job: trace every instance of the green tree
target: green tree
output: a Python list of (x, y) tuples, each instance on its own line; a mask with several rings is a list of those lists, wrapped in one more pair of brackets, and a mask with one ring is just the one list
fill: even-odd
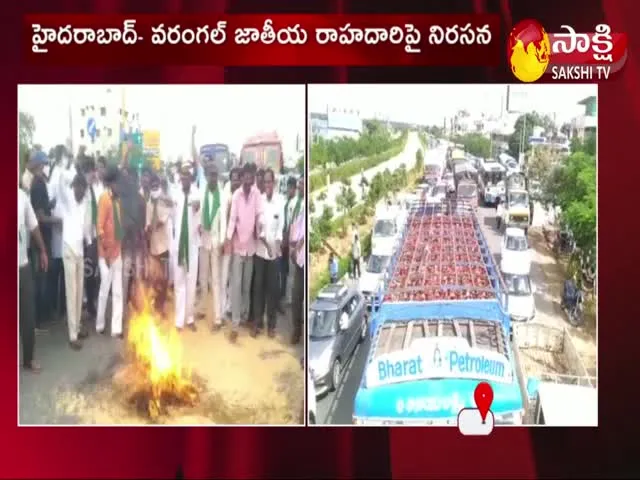
[(330, 237), (333, 233), (333, 219), (334, 215), (331, 207), (325, 205), (321, 216), (317, 219), (314, 230), (319, 234), (321, 238), (326, 238)]
[(419, 172), (423, 172), (424, 170), (424, 157), (422, 149), (418, 149), (416, 152), (416, 158), (415, 169)]
[(572, 153), (581, 151), (586, 153), (590, 155), (596, 155), (597, 141), (596, 134), (593, 132), (588, 132), (584, 134), (584, 139), (581, 139), (575, 135), (572, 139), (570, 143), (570, 150)]
[(312, 213), (316, 212), (315, 211), (315, 202), (314, 204), (313, 199), (310, 198), (309, 201), (309, 211)]
[(467, 134), (454, 136), (452, 140), (454, 143), (463, 145), (466, 152), (472, 155), (483, 158), (489, 158), (491, 155), (491, 140), (478, 133), (471, 133)]
[(320, 251), (322, 248), (322, 237), (318, 230), (319, 226), (319, 219), (313, 218), (310, 223), (310, 231), (309, 252), (314, 253)]
[(518, 158), (521, 148), (524, 139), (524, 151), (528, 150), (528, 140), (533, 134), (534, 127), (542, 127), (547, 134), (553, 134), (555, 131), (555, 126), (552, 119), (547, 115), (541, 115), (536, 112), (532, 112), (521, 115), (516, 121), (514, 127), (514, 131), (508, 140), (509, 152), (514, 158)]
[(35, 131), (35, 121), (32, 115), (26, 112), (19, 111), (19, 163), (20, 173), (25, 168), (30, 149), (33, 147), (33, 139)]
[(353, 189), (351, 187), (347, 187), (345, 192), (344, 195), (344, 201), (345, 207), (347, 211), (351, 211), (355, 206), (357, 202), (357, 198), (355, 193)]
[(542, 146), (538, 146), (527, 159), (527, 176), (532, 180), (536, 180), (542, 183), (550, 173), (554, 166), (560, 162), (561, 154), (549, 148)]
[(301, 155), (297, 161), (296, 164), (296, 168), (299, 174), (302, 175), (304, 174), (304, 170), (305, 164), (304, 159), (304, 155)]
[(568, 156), (563, 163), (553, 168), (543, 184), (543, 202), (548, 205), (560, 207), (562, 212), (562, 220), (573, 233), (577, 246), (583, 250), (588, 251), (594, 248), (596, 244), (596, 157), (581, 150)]

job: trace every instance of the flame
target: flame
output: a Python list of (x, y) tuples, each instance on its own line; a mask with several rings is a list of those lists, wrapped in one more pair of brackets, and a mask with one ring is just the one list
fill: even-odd
[(149, 413), (153, 418), (159, 414), (163, 398), (168, 397), (177, 398), (190, 403), (194, 400), (195, 394), (190, 371), (183, 365), (183, 351), (181, 338), (175, 330), (160, 324), (160, 316), (154, 311), (152, 298), (143, 289), (139, 289), (138, 294), (138, 305), (143, 306), (131, 315), (127, 339), (129, 347), (135, 358), (136, 363), (145, 378), (140, 379), (149, 391)]
[(522, 41), (519, 38), (513, 48), (510, 60), (513, 73), (523, 82), (531, 82), (540, 78), (545, 72), (549, 63), (549, 55), (548, 40), (541, 42), (539, 48), (531, 42), (527, 45), (526, 50)]

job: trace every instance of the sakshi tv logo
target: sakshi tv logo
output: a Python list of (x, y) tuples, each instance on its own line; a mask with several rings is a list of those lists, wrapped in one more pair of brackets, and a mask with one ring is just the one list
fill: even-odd
[(606, 24), (597, 24), (593, 33), (577, 33), (573, 27), (562, 24), (560, 33), (548, 33), (537, 20), (528, 19), (520, 22), (512, 29), (507, 42), (507, 60), (513, 74), (520, 81), (526, 83), (536, 82), (546, 74), (552, 80), (591, 82), (608, 80), (612, 74), (621, 70), (627, 58), (627, 36), (623, 33), (612, 33), (610, 26)]

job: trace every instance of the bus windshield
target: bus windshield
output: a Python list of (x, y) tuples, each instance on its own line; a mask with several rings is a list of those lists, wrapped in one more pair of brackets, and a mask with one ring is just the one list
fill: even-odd
[(211, 157), (214, 162), (220, 173), (226, 173), (230, 168), (230, 155), (229, 150), (227, 146), (223, 144), (209, 144), (201, 147), (200, 152), (201, 155), (207, 155)]
[(249, 163), (254, 163), (259, 168), (271, 168), (275, 173), (279, 173), (282, 167), (281, 162), (281, 150), (280, 145), (250, 145), (243, 147), (241, 158), (242, 164)]

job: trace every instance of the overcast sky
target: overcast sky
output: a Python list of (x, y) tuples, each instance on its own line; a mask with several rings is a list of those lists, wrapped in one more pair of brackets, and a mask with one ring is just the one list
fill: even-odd
[[(363, 118), (369, 118), (375, 115), (388, 116), (389, 120), (432, 125), (441, 125), (444, 117), (452, 117), (458, 110), (465, 109), (473, 115), (484, 113), (488, 115), (499, 115), (507, 89), (506, 85), (365, 85), (344, 84), (340, 85), (310, 85), (308, 93), (309, 112), (325, 112), (328, 105), (332, 107), (359, 110)], [(511, 87), (511, 102), (510, 109), (525, 111), (535, 110), (542, 113), (555, 113), (557, 122), (562, 123), (584, 112), (584, 108), (575, 104), (589, 95), (597, 95), (597, 85), (589, 84), (554, 85), (544, 84), (524, 85), (518, 84)]]
[[(190, 140), (192, 125), (197, 124), (196, 143), (227, 143), (233, 153), (238, 153), (244, 141), (257, 133), (276, 130), (284, 142), (285, 155), (295, 155), (296, 134), (304, 141), (305, 123), (305, 91), (303, 85), (163, 85), (136, 85), (126, 87), (127, 110), (139, 113), (143, 129), (155, 129), (160, 131), (162, 156), (174, 156), (188, 154), (190, 150)], [(24, 85), (19, 87), (18, 108), (33, 115), (36, 123), (35, 142), (46, 147), (65, 142), (69, 135), (68, 109), (71, 102), (100, 95), (109, 86), (81, 85)], [(116, 90), (122, 86), (113, 86)]]

